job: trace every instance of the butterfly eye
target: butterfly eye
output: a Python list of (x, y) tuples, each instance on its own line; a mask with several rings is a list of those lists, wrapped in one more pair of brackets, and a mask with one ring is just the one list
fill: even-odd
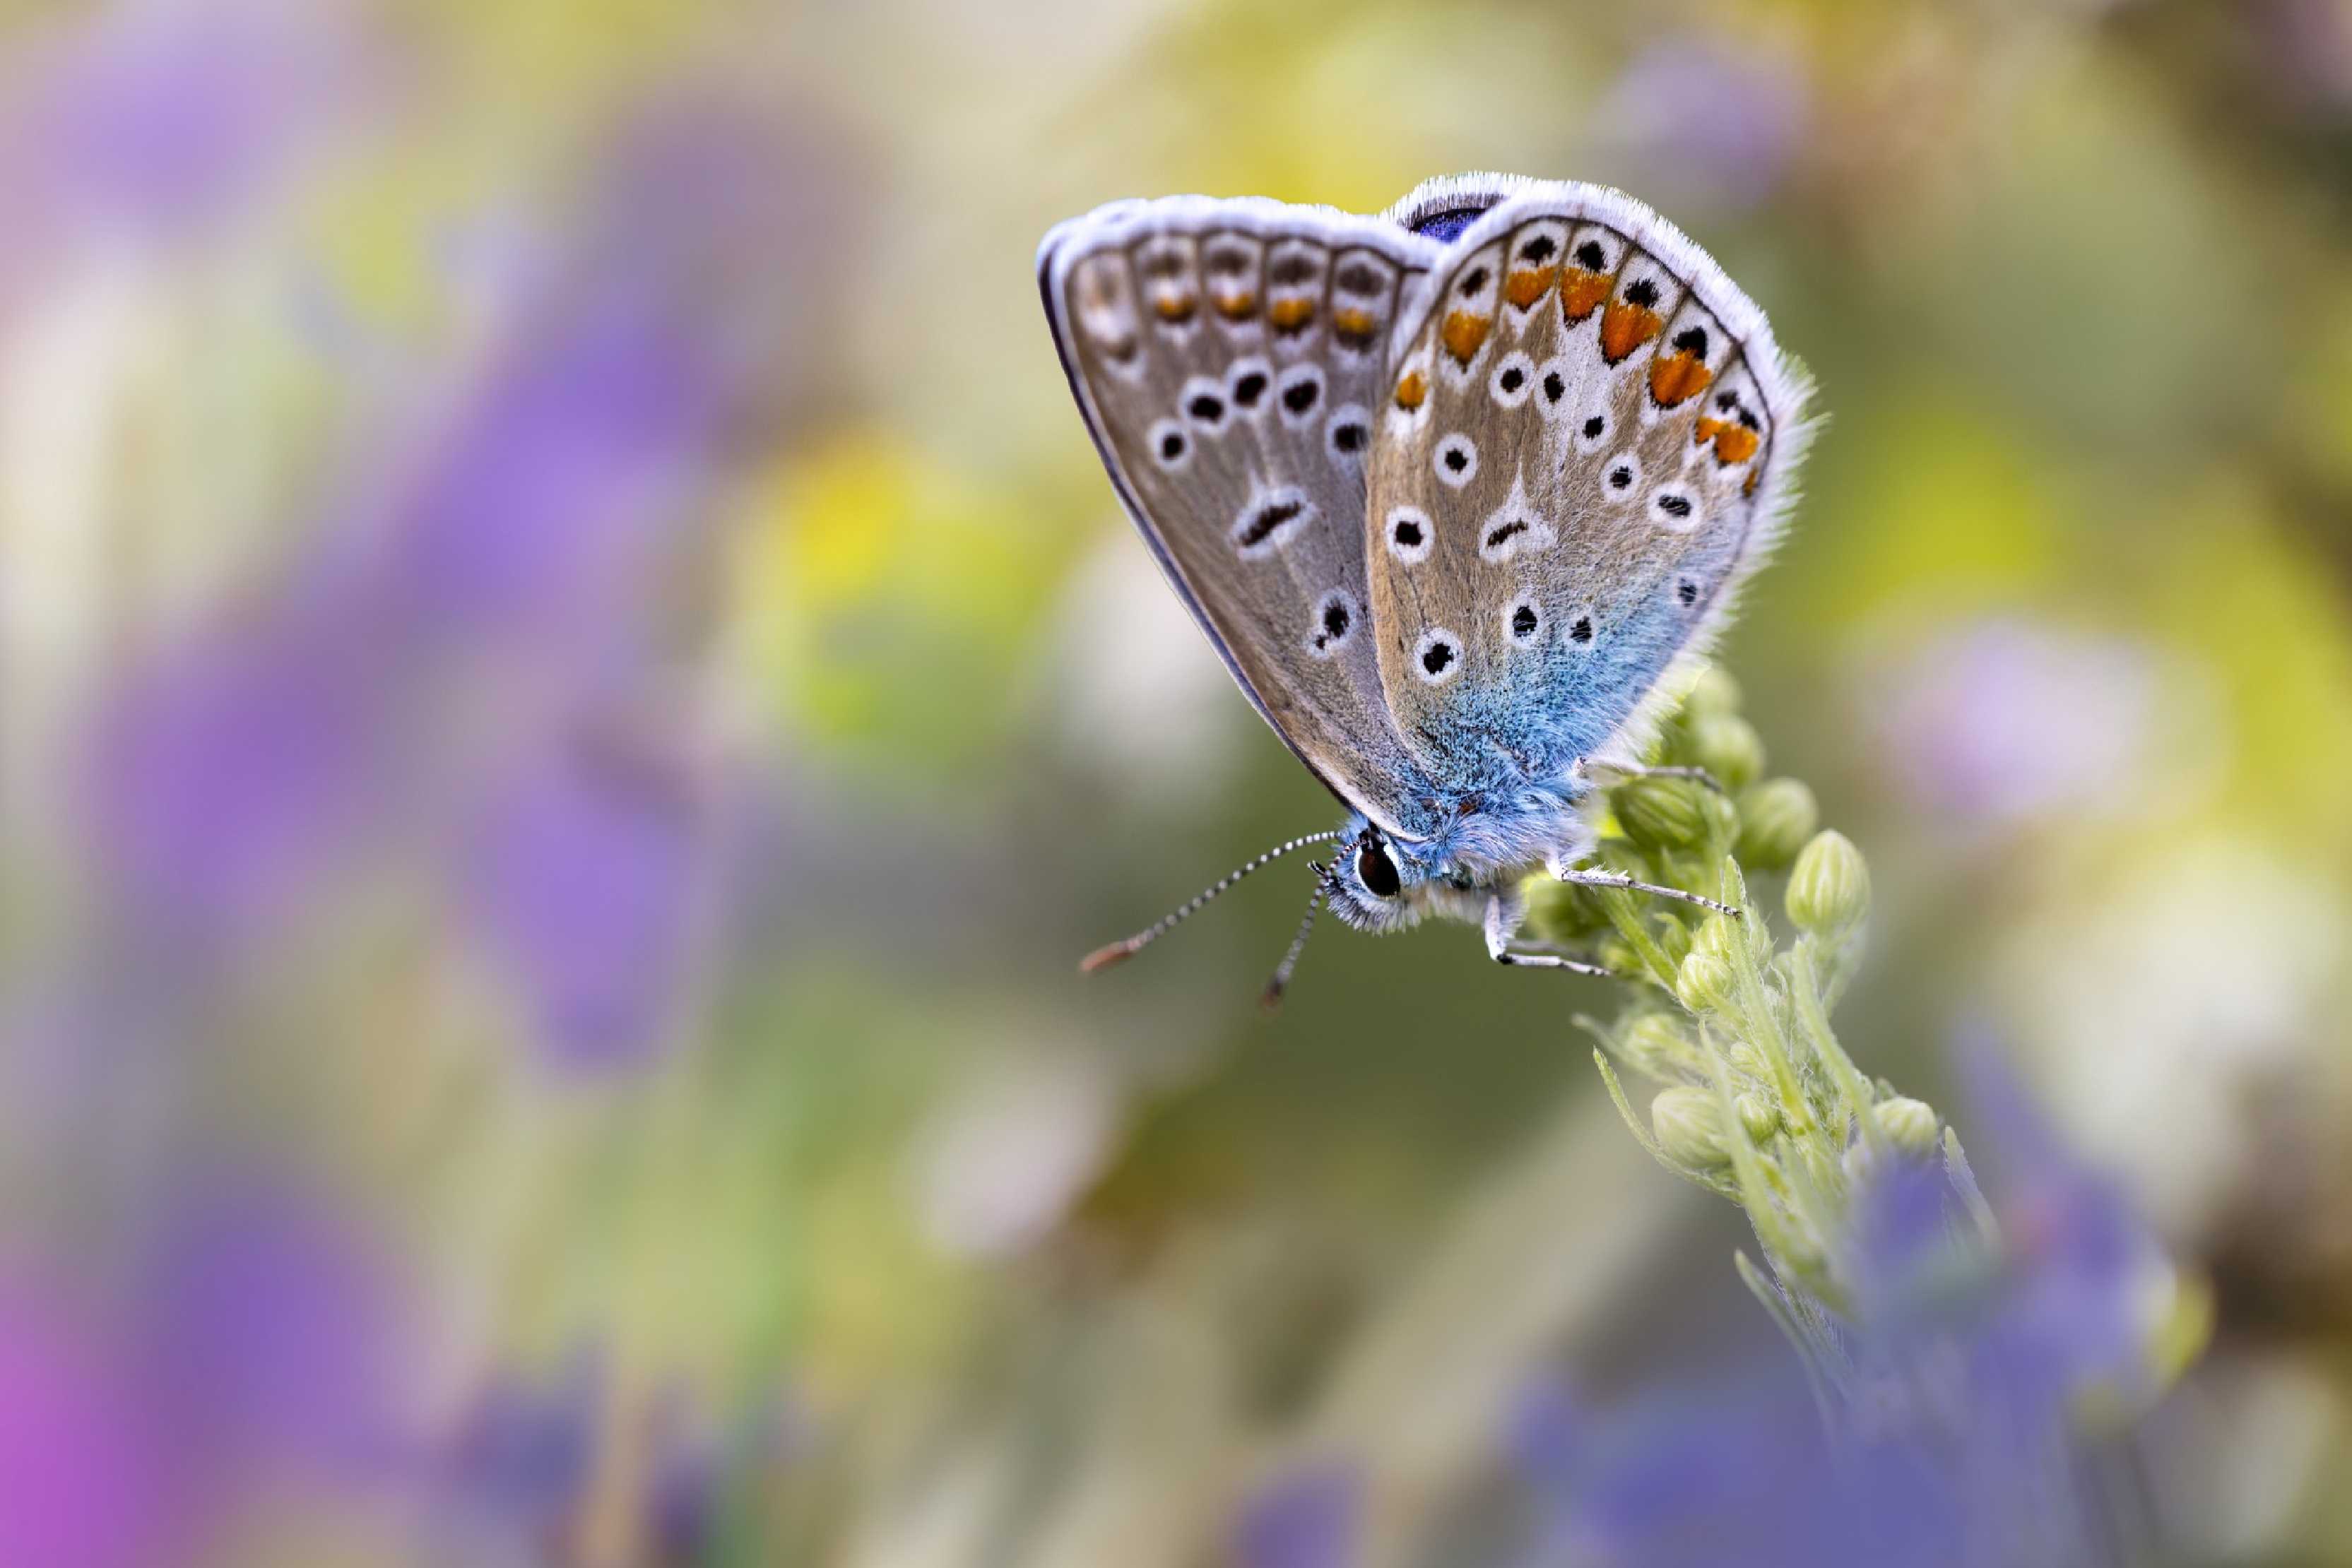
[(1367, 890), (1376, 896), (1384, 899), (1395, 897), (1401, 891), (1401, 880), (1397, 869), (1378, 840), (1367, 840), (1360, 850), (1355, 869)]

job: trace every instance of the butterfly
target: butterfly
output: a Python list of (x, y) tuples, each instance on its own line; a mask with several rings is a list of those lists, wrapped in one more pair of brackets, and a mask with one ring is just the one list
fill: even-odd
[(1349, 925), (1380, 934), (1443, 916), (1479, 926), (1496, 962), (1592, 973), (1597, 967), (1518, 944), (1528, 873), (1720, 904), (1588, 865), (1598, 840), (1580, 808), (1602, 773), (1631, 773), (1681, 670), (1700, 658), (1782, 527), (1806, 439), (1807, 378), (1778, 349), (1763, 313), (1696, 244), (1635, 198), (1591, 184), (1474, 173), (1429, 181), (1378, 217), (1256, 198), (1117, 202), (1053, 228), (1037, 253), (1043, 302), (1069, 384), (1119, 499), (1242, 690), (1284, 742), (1349, 810), (1339, 829), (1297, 838), (1248, 862), (1150, 928), (1087, 956), (1090, 970), (1129, 956), (1254, 870), (1313, 843), (1337, 845), (1266, 996), (1278, 998), (1324, 901)]

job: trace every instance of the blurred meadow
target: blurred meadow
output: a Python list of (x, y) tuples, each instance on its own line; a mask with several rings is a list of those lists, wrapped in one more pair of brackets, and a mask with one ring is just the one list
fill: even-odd
[[(1111, 198), (1201, 190), (1379, 210), (1431, 173), (1484, 168), (1622, 184), (1692, 232), (1769, 312), (1827, 413), (1792, 533), (1721, 653), (1770, 756), (1869, 856), (1876, 908), (1839, 1026), (1860, 1066), (1971, 1124), (2011, 1092), (2210, 1297), (2203, 1357), (2113, 1437), (2103, 1479), (2133, 1494), (2112, 1560), (2288, 1565), (2352, 1561), (2352, 5), (2344, 0), (1655, 0), (1646, 4), (579, 0), (13, 0), (0, 32), (0, 1564), (288, 1563), (1388, 1566), (1782, 1561), (1774, 1469), (1803, 1428), (1709, 1403), (1794, 1376), (1793, 1352), (1731, 1268), (1742, 1216), (1654, 1166), (1612, 1112), (1573, 1015), (1613, 1010), (1607, 983), (1495, 969), (1468, 929), (1317, 937), (1279, 1015), (1255, 1007), (1308, 876), (1269, 870), (1126, 968), (1087, 978), (1075, 960), (1336, 809), (1247, 707), (1123, 520), (1055, 360), (1031, 269), (1048, 225)], [(1973, 1087), (1964, 1040), (1990, 1041), (2011, 1089)], [(1754, 1531), (1661, 1536), (1714, 1506)]]

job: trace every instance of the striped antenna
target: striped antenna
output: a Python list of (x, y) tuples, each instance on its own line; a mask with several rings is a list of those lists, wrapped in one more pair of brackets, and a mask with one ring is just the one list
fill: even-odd
[(1080, 967), (1083, 972), (1092, 973), (1123, 961), (1155, 940), (1247, 875), (1279, 858), (1313, 844), (1334, 841), (1343, 835), (1335, 831), (1297, 837), (1261, 854), (1240, 866), (1145, 930), (1129, 937), (1102, 946), (1084, 957)]
[(1317, 873), (1318, 879), (1298, 927), (1286, 953), (1261, 995), (1261, 1007), (1269, 1013), (1278, 1009), (1320, 909), (1321, 904), (1331, 885), (1332, 873), (1322, 862), (1309, 862)]

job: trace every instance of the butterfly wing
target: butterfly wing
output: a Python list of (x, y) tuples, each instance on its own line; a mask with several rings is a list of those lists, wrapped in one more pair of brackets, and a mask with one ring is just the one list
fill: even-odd
[(1623, 752), (1674, 661), (1703, 651), (1743, 578), (1762, 559), (1787, 507), (1804, 437), (1802, 379), (1783, 361), (1761, 313), (1696, 246), (1643, 205), (1612, 190), (1563, 183), (1528, 185), (1469, 225), (1426, 282), (1400, 333), (1370, 470), (1370, 598), (1381, 676), (1396, 725), (1433, 773), (1453, 780), (1550, 776), (1580, 758)]
[(1338, 796), (1392, 833), (1426, 837), (1422, 777), (1386, 712), (1367, 607), (1364, 477), (1398, 321), (1443, 247), (1379, 220), (1264, 201), (1185, 197), (1116, 204), (1055, 228), (1041, 246), (1038, 271), (1046, 310), (1074, 392), (1125, 507), (1242, 688), (1287, 745)]

